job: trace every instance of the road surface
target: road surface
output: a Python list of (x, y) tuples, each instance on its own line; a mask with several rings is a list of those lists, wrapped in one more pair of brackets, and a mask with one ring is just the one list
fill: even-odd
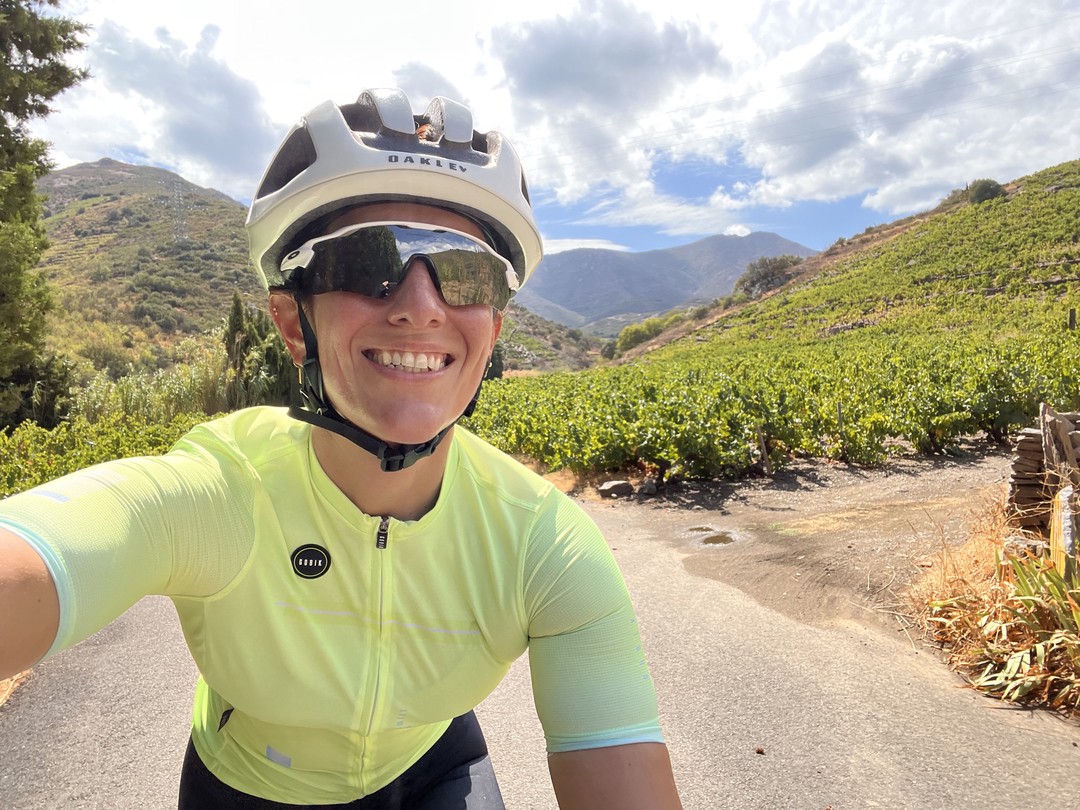
[[(918, 650), (905, 635), (847, 619), (825, 626), (805, 624), (759, 604), (731, 585), (689, 573), (683, 560), (703, 550), (690, 529), (724, 517), (707, 511), (645, 510), (638, 506), (585, 503), (611, 542), (635, 601), (683, 803), (688, 810), (809, 808), (1010, 808), (1014, 810), (1076, 807), (1080, 793), (1080, 728), (1046, 714), (1008, 708), (967, 690), (930, 650)], [(95, 637), (43, 664), (0, 711), (0, 809), (19, 810), (50, 808), (173, 808), (188, 726), (194, 673), (169, 601), (149, 597)], [(542, 737), (531, 703), (526, 662), (520, 660), (502, 686), (478, 709), (509, 809), (542, 810), (556, 806), (546, 775)], [(718, 544), (711, 552), (723, 556), (727, 547)]]

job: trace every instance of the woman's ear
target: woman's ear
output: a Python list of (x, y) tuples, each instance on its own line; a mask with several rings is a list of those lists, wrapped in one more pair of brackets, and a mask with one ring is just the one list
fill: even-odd
[(295, 296), (290, 293), (281, 291), (271, 291), (269, 295), (269, 307), (270, 315), (290, 354), (295, 365), (302, 365), (306, 358), (306, 349), (300, 324), (298, 309), (298, 302)]

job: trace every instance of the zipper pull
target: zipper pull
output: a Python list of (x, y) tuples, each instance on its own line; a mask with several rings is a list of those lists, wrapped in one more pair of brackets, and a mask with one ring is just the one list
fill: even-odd
[(376, 549), (384, 549), (387, 547), (389, 519), (391, 518), (383, 516), (380, 520), (380, 524), (377, 532), (376, 545)]

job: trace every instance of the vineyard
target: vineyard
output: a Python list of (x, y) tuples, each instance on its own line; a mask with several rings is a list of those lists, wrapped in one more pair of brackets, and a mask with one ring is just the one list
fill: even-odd
[(664, 476), (739, 477), (799, 455), (875, 464), (901, 448), (926, 453), (949, 452), (963, 435), (982, 434), (998, 442), (1036, 417), (1040, 400), (1068, 410), (1080, 405), (1080, 337), (1068, 320), (1080, 293), (1080, 164), (1077, 160), (1016, 181), (1008, 196), (926, 217), (898, 237), (833, 262), (824, 272), (728, 313), (701, 330), (625, 366), (488, 383), (470, 427), (503, 450), (581, 472), (636, 465)]
[[(951, 453), (962, 437), (981, 434), (998, 443), (1036, 418), (1042, 400), (1068, 411), (1080, 409), (1080, 334), (1069, 318), (1080, 298), (1080, 161), (1060, 165), (1010, 184), (1007, 196), (919, 216), (897, 235), (806, 262), (818, 268), (766, 297), (716, 315), (709, 325), (621, 366), (486, 381), (478, 410), (465, 424), (504, 451), (536, 460), (547, 467), (593, 472), (634, 467), (656, 477), (736, 478), (778, 468), (799, 457), (841, 459), (860, 464), (879, 463), (895, 452)], [(190, 425), (221, 406), (231, 372), (223, 355), (112, 382), (102, 376), (74, 395), (70, 421), (51, 432), (29, 423), (0, 436), (0, 497), (78, 467), (122, 455), (161, 452)]]

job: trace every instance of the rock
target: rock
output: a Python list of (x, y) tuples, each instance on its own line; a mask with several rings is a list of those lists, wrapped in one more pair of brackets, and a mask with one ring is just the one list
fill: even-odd
[(642, 483), (638, 489), (639, 494), (647, 496), (655, 496), (658, 491), (657, 482), (653, 479), (647, 478)]
[(1028, 556), (1040, 557), (1049, 555), (1049, 545), (1048, 541), (1017, 536), (1011, 536), (1004, 541), (1004, 552), (1012, 558), (1022, 558)]
[(602, 497), (613, 498), (629, 496), (634, 494), (634, 487), (630, 482), (623, 480), (614, 480), (605, 482), (598, 487), (598, 492)]

